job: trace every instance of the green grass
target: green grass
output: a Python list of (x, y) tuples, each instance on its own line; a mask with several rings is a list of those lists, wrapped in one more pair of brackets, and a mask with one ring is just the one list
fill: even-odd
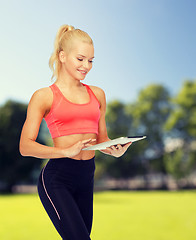
[[(92, 234), (92, 240), (196, 240), (196, 192), (192, 191), (185, 191), (183, 192), (109, 192), (95, 193), (94, 200), (94, 220)], [(60, 238), (45, 212), (37, 195), (15, 195), (11, 196), (0, 196), (0, 240), (59, 240)]]

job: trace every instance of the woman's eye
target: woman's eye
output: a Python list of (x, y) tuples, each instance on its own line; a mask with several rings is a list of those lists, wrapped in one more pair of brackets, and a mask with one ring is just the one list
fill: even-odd
[[(80, 58), (76, 58), (80, 61), (82, 61), (84, 60)], [(93, 61), (94, 60), (89, 60), (89, 63), (92, 63)]]

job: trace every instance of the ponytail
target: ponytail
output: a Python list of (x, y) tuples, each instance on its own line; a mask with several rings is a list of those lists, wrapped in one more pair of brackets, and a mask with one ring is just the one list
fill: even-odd
[(60, 72), (60, 67), (59, 52), (63, 50), (62, 45), (62, 38), (64, 34), (68, 31), (70, 31), (74, 29), (74, 27), (72, 26), (66, 25), (62, 25), (59, 29), (57, 33), (56, 38), (54, 44), (54, 51), (51, 56), (49, 60), (49, 66), (51, 69), (53, 73), (51, 80), (52, 79), (55, 77), (57, 78), (58, 76), (59, 70)]
[(59, 29), (57, 33), (56, 38), (54, 44), (54, 50), (49, 60), (49, 66), (53, 73), (52, 77), (51, 78), (52, 80), (55, 76), (57, 80), (61, 67), (61, 63), (59, 59), (59, 55), (60, 51), (68, 51), (68, 50), (70, 46), (70, 41), (74, 38), (72, 37), (76, 37), (80, 39), (84, 42), (86, 42), (92, 44), (93, 44), (93, 42), (89, 35), (85, 32), (79, 29), (75, 29), (73, 26), (69, 25), (62, 25)]

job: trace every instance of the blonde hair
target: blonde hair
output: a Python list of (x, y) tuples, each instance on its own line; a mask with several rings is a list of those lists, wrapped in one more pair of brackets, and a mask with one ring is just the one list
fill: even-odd
[(93, 42), (90, 36), (85, 32), (79, 29), (75, 29), (73, 26), (69, 25), (62, 25), (59, 29), (57, 33), (56, 38), (54, 44), (54, 50), (49, 60), (49, 66), (51, 69), (53, 73), (52, 77), (51, 78), (52, 80), (55, 76), (57, 80), (61, 67), (61, 63), (59, 57), (59, 53), (62, 51), (68, 52), (70, 50), (71, 46), (71, 42), (76, 38), (82, 41), (93, 45)]

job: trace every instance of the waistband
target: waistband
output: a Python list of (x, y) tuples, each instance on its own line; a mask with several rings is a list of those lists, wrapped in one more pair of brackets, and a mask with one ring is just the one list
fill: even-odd
[(54, 169), (58, 168), (60, 171), (61, 167), (62, 169), (70, 167), (77, 169), (83, 168), (87, 168), (95, 165), (95, 160), (94, 162), (95, 157), (92, 158), (87, 160), (78, 160), (70, 158), (64, 157), (66, 158), (58, 158), (50, 159), (47, 164), (47, 168)]
[(92, 161), (96, 158), (94, 157), (90, 159), (84, 160), (78, 160), (71, 158), (66, 157), (64, 158), (52, 158), (48, 160), (51, 161), (65, 161), (66, 160), (68, 162), (72, 162), (83, 163)]

